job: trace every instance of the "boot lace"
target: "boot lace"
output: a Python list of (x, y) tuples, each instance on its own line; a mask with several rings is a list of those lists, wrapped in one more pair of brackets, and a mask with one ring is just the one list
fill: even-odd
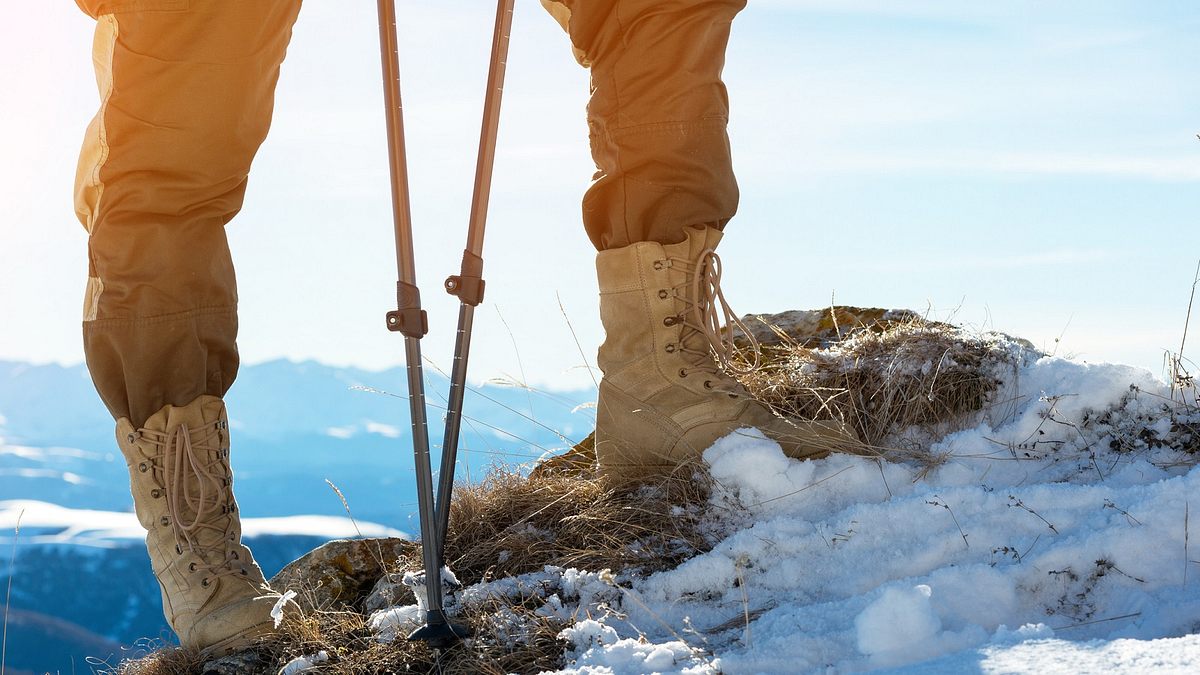
[[(668, 325), (681, 324), (678, 351), (691, 356), (692, 365), (681, 369), (680, 376), (684, 377), (694, 372), (704, 372), (716, 376), (722, 385), (719, 390), (732, 394), (744, 395), (746, 390), (730, 376), (747, 374), (758, 367), (762, 355), (758, 341), (732, 310), (725, 298), (720, 286), (722, 267), (720, 257), (709, 247), (694, 261), (677, 258), (668, 259), (671, 267), (683, 270), (685, 279), (670, 288), (670, 293), (684, 305), (682, 313), (667, 318)], [(735, 327), (748, 339), (749, 347), (743, 350), (732, 341)], [(717, 388), (711, 380), (706, 380), (705, 385), (710, 388)]]
[(226, 423), (220, 420), (193, 431), (184, 423), (166, 432), (140, 428), (139, 433), (153, 448), (150, 458), (161, 495), (165, 497), (169, 522), (176, 540), (176, 551), (182, 555), (185, 550), (196, 555), (201, 562), (193, 562), (190, 571), (203, 568), (209, 573), (201, 582), (206, 586), (219, 577), (247, 573), (244, 567), (236, 564), (240, 557), (236, 549), (233, 514), (236, 509), (232, 494), (230, 473), (228, 469), (228, 449), (220, 445), (220, 431)]

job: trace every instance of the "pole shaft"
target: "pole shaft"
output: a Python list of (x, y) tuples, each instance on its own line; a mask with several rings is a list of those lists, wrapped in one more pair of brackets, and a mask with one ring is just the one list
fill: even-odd
[(444, 547), (449, 521), (449, 512), (456, 466), (457, 446), (460, 433), (465, 390), (465, 380), (473, 322), (474, 306), (466, 303), (460, 303), (458, 325), (446, 416), (445, 431), (442, 449), (442, 461), (439, 475), (436, 505), (436, 524), (440, 548), (440, 555), (444, 557)]
[(498, 4), (481, 129), (476, 173), (470, 218), (467, 249), (477, 256), (481, 255), (494, 163), (503, 89), (510, 38), (513, 10), (515, 0), (498, 0)]
[[(462, 278), (467, 277), (471, 258), (479, 268), (472, 276), (482, 276), (482, 249), (496, 148), (503, 88), (515, 0), (498, 0), (479, 145), (475, 180), (466, 249), (464, 255)], [(460, 295), (461, 302), (452, 371), (436, 503), (437, 528), (440, 555), (444, 555), (444, 545), (449, 523), (449, 507), (452, 496), (473, 320), (474, 306), (479, 300), (468, 302)]]
[(401, 95), (400, 90), (398, 52), (394, 0), (378, 0), (379, 23), (385, 109), (394, 225), (399, 281), (413, 285), (415, 280), (410, 199)]
[[(394, 0), (378, 0), (380, 40), (393, 212), (398, 274), (400, 285), (415, 287), (415, 277), (407, 166), (399, 82), (399, 72)], [(438, 542), (420, 346), (420, 336), (405, 334), (405, 349), (408, 379), (411, 424), (423, 557), (426, 574), (427, 608), (427, 623), (446, 623), (442, 609), (441, 560), (441, 546)], [(419, 296), (415, 300), (419, 311)]]
[(426, 575), (427, 623), (444, 622), (441, 574), (443, 545), (438, 535), (425, 403), (424, 388), (419, 339), (405, 336), (405, 346), (410, 396), (410, 409), (422, 549), (422, 557)]

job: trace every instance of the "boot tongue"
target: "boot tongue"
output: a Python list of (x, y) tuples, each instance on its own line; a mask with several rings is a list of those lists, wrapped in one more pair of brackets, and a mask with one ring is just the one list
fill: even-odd
[(200, 415), (172, 415), (173, 430), (168, 435), (166, 453), (170, 455), (165, 468), (170, 511), (178, 543), (195, 551), (210, 565), (224, 564), (227, 554), (229, 533), (233, 516), (229, 510), (232, 499), (229, 473), (226, 468), (219, 431), (219, 420), (205, 423)]
[(715, 250), (723, 237), (722, 231), (712, 227), (702, 226), (693, 226), (686, 229), (687, 238), (684, 243), (688, 246), (688, 259), (697, 260), (707, 250)]
[(699, 328), (696, 316), (697, 306), (702, 317), (710, 300), (707, 285), (702, 277), (699, 289), (694, 282), (697, 275), (702, 273), (704, 265), (709, 257), (708, 252), (715, 248), (722, 236), (721, 231), (708, 227), (687, 227), (684, 242), (664, 246), (664, 251), (673, 261), (671, 268), (672, 285), (677, 288), (681, 299), (676, 304), (677, 317), (681, 320), (679, 339), (680, 345), (689, 356), (684, 357), (698, 366), (711, 366), (711, 359), (701, 354), (708, 354), (710, 349), (709, 340)]
[[(711, 227), (694, 227), (687, 230), (687, 240), (676, 246), (676, 256), (686, 251), (687, 265), (678, 271), (675, 283), (683, 284), (685, 301), (680, 309), (684, 324), (681, 328), (680, 341), (686, 353), (696, 356), (697, 367), (710, 371), (722, 379), (733, 380), (728, 370), (731, 365), (733, 347), (728, 334), (734, 326), (740, 327), (743, 333), (749, 334), (725, 301), (720, 289), (720, 262), (715, 250), (723, 235), (721, 231)], [(757, 343), (753, 343), (754, 363), (757, 364)], [(712, 354), (712, 357), (699, 357), (699, 353)]]

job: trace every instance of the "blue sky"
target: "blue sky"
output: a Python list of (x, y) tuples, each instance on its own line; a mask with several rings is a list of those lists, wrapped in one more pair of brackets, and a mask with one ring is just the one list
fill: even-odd
[[(845, 304), (911, 308), (944, 319), (1020, 335), (1041, 346), (1090, 360), (1119, 360), (1158, 370), (1163, 350), (1178, 347), (1200, 244), (1196, 213), (1200, 191), (1200, 80), (1195, 74), (1200, 8), (1189, 2), (825, 2), (754, 0), (736, 21), (725, 74), (732, 101), (731, 136), (744, 201), (722, 247), (728, 297), (739, 312), (761, 312)], [(245, 209), (229, 230), (241, 287), (243, 355), (250, 362), (283, 356), (375, 367), (402, 362), (401, 340), (381, 329), (394, 278), (373, 2), (307, 0), (280, 83), (274, 128), (255, 165)], [(541, 386), (589, 382), (558, 302), (560, 296), (589, 360), (600, 339), (591, 251), (579, 223), (579, 197), (591, 173), (583, 114), (588, 83), (556, 24), (531, 0), (517, 5), (486, 252), (487, 299), (479, 314), (471, 375), (476, 379), (520, 371)], [(68, 2), (26, 3), (0, 29), (0, 90), (7, 92), (0, 114), (0, 205), (0, 358), (81, 361), (78, 323), (85, 272), (84, 233), (74, 220), (70, 200), (75, 158), (84, 127), (97, 105), (90, 60), (91, 21)], [(432, 319), (425, 350), (438, 364), (449, 362), (456, 304), (439, 289), (442, 278), (457, 271), (465, 230), (493, 6), (399, 1), (402, 71), (418, 249), (417, 272)]]

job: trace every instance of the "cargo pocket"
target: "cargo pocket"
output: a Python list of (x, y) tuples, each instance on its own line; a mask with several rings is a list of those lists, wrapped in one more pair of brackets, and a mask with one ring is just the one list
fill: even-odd
[(103, 15), (134, 11), (183, 11), (189, 8), (190, 0), (76, 0), (78, 6), (91, 17), (95, 18)]

